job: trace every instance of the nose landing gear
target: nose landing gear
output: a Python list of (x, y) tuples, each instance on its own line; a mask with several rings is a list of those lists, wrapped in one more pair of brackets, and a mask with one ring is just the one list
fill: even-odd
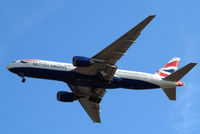
[(22, 78), (22, 79), (23, 84), (26, 80), (25, 78)]
[(23, 84), (26, 80), (24, 77), (24, 74), (23, 73), (19, 73), (18, 76), (20, 76), (22, 79)]

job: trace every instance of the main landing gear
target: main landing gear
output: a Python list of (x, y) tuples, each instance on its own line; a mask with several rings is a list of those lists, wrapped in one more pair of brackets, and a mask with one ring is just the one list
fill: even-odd
[(106, 71), (101, 71), (97, 74), (97, 78), (98, 77), (100, 81), (102, 81), (106, 84), (111, 84), (111, 80), (109, 80), (106, 73), (104, 72)]

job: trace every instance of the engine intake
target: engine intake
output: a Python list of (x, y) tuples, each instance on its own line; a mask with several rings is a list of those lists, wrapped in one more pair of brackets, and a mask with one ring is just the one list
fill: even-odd
[(76, 100), (76, 98), (74, 94), (74, 93), (69, 92), (65, 91), (61, 91), (57, 92), (57, 100), (63, 102), (74, 102), (72, 101)]
[(74, 56), (72, 60), (74, 66), (79, 67), (88, 67), (93, 64), (93, 60), (92, 62), (91, 58), (80, 56)]

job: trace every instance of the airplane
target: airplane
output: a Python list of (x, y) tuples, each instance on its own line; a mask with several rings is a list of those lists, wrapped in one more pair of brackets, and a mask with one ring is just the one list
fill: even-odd
[(22, 82), (25, 82), (25, 77), (29, 77), (38, 78), (61, 81), (67, 83), (72, 92), (64, 91), (57, 91), (57, 100), (63, 102), (72, 102), (78, 100), (82, 106), (94, 123), (101, 123), (100, 114), (100, 103), (107, 89), (121, 88), (134, 89), (138, 90), (149, 89), (161, 88), (170, 100), (176, 100), (176, 87), (180, 86), (184, 86), (184, 82), (179, 81), (198, 63), (190, 63), (183, 67), (177, 70), (180, 61), (180, 57), (174, 57), (165, 65), (154, 74), (132, 71), (125, 70), (121, 70), (115, 65), (118, 60), (124, 55), (127, 50), (135, 41), (139, 36), (141, 32), (156, 15), (150, 15), (137, 25), (118, 39), (98, 53), (91, 58), (82, 56), (75, 56), (71, 59), (73, 64), (57, 62), (34, 59), (17, 60), (7, 65), (7, 69), (12, 72), (16, 74), (22, 78)]

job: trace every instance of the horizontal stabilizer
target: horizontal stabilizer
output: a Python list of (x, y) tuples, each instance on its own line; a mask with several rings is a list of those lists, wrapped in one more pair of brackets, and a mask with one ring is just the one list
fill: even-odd
[(176, 87), (171, 87), (173, 88), (163, 88), (164, 93), (166, 94), (170, 101), (171, 100), (176, 100)]
[(197, 63), (190, 63), (185, 66), (176, 71), (170, 75), (164, 78), (164, 80), (173, 81), (178, 81), (188, 73)]

